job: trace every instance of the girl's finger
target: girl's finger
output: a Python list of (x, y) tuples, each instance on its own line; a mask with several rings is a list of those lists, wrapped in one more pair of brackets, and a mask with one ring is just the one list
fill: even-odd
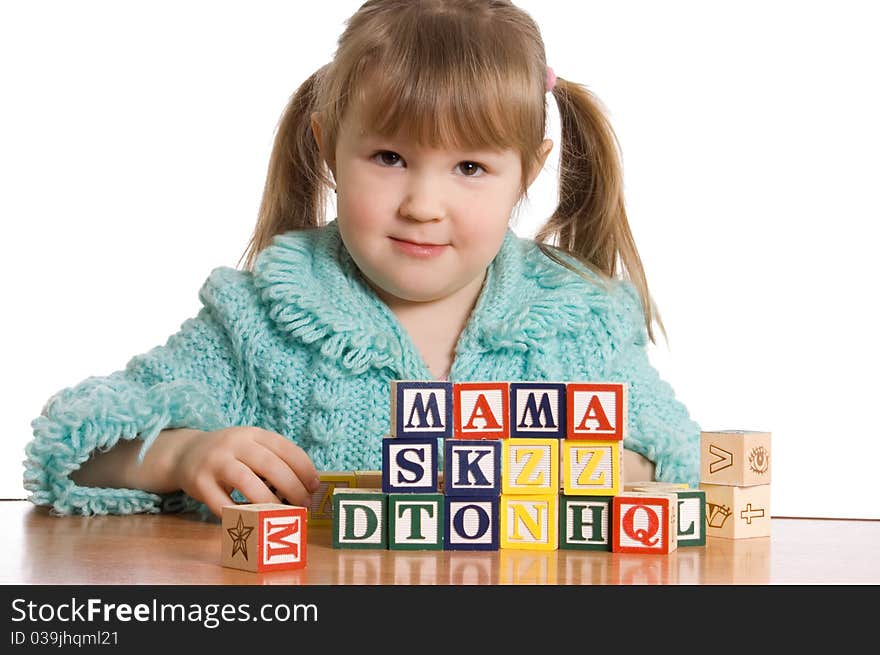
[(270, 449), (259, 444), (255, 444), (244, 453), (239, 453), (239, 459), (251, 470), (273, 487), (272, 491), (279, 497), (283, 497), (291, 504), (309, 507), (311, 503), (311, 494), (305, 487), (296, 474), (283, 459)]
[(302, 485), (309, 494), (313, 493), (318, 489), (320, 482), (316, 468), (304, 450), (282, 435), (268, 431), (262, 431), (255, 440), (269, 449), (286, 462), (296, 475)]
[(249, 503), (281, 503), (280, 499), (270, 491), (268, 487), (251, 468), (239, 460), (233, 461), (223, 473), (223, 481), (231, 485), (244, 495)]

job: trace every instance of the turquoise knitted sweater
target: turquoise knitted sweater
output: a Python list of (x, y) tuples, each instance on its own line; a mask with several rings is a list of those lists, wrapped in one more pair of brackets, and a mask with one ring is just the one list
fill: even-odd
[[(41, 416), (32, 421), (33, 438), (26, 448), (24, 483), (33, 504), (48, 505), (61, 514), (118, 514), (162, 511), (169, 499), (142, 490), (81, 487), (68, 476), (96, 451), (110, 449), (121, 439), (143, 439), (145, 450), (162, 429), (178, 427), (212, 430), (235, 425), (258, 426), (287, 436), (307, 451), (318, 470), (381, 469), (381, 440), (390, 430), (390, 381), (397, 379), (431, 379), (432, 375), (398, 319), (367, 286), (343, 244), (335, 220), (324, 227), (279, 235), (257, 258), (253, 272), (222, 267), (213, 270), (198, 294), (203, 307), (163, 344), (131, 359), (124, 369), (103, 377), (91, 377), (50, 397)], [(629, 385), (628, 437), (623, 445), (655, 462), (657, 480), (698, 483), (700, 428), (647, 360), (647, 337), (640, 302), (631, 284), (617, 281), (608, 288), (565, 269), (545, 256), (532, 240), (520, 239), (509, 229), (500, 251), (491, 264), (479, 299), (457, 344), (449, 381), (541, 380), (552, 381), (626, 381)], [(184, 509), (201, 506), (192, 499), (182, 495)]]

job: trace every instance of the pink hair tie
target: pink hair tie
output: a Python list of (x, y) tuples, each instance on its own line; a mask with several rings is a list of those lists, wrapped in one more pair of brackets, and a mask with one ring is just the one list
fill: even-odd
[(545, 87), (547, 92), (552, 92), (556, 85), (557, 78), (552, 68), (547, 66)]

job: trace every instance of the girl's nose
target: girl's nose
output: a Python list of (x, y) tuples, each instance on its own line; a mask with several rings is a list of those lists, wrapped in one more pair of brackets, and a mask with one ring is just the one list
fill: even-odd
[(401, 215), (407, 218), (423, 222), (441, 220), (446, 217), (446, 204), (444, 200), (444, 191), (439, 183), (428, 176), (423, 176), (412, 180), (406, 189), (400, 209)]

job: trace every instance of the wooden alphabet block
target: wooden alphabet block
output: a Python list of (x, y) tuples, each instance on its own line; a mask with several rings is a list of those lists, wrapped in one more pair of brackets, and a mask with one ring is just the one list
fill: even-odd
[(467, 383), (453, 383), (453, 393), (454, 435), (456, 439), (505, 439), (510, 437), (509, 397), (510, 393), (508, 382), (469, 382)]
[(708, 536), (735, 539), (769, 536), (771, 524), (770, 505), (770, 485), (735, 486), (700, 483), (700, 489), (706, 493), (706, 530)]
[(317, 473), (321, 482), (319, 488), (312, 494), (312, 502), (309, 509), (308, 523), (312, 526), (327, 526), (332, 525), (333, 512), (333, 504), (332, 500), (334, 489), (338, 487), (345, 488), (358, 486), (356, 475), (352, 472), (327, 472)]
[(388, 494), (388, 547), (392, 550), (442, 550), (445, 527), (444, 514), (445, 508), (444, 495), (437, 493), (431, 494)]
[(678, 548), (694, 546), (704, 546), (706, 542), (706, 493), (703, 489), (671, 488), (666, 492), (674, 494), (677, 498), (677, 534)]
[(224, 505), (221, 515), (221, 564), (226, 567), (257, 572), (297, 569), (306, 567), (307, 535), (307, 508), (276, 503)]
[(387, 495), (379, 489), (337, 488), (333, 495), (334, 514), (333, 529), (333, 547), (352, 549), (387, 549)]
[(382, 488), (382, 470), (354, 470), (355, 482), (354, 487), (361, 488)]
[(510, 382), (510, 438), (550, 438), (561, 439), (566, 437), (566, 384), (550, 382)]
[(500, 505), (500, 548), (535, 550), (556, 550), (558, 546), (558, 495), (554, 493), (545, 495), (502, 495)]
[(559, 493), (559, 440), (554, 438), (544, 439), (536, 439), (516, 438), (502, 441), (502, 494), (542, 495)]
[(574, 440), (581, 439), (593, 441), (603, 440), (622, 441), (627, 433), (627, 385), (623, 383), (584, 383), (567, 383), (567, 429), (565, 438)]
[(725, 431), (702, 431), (701, 436), (701, 482), (724, 485), (743, 486), (771, 484), (771, 434), (767, 432), (740, 430), (727, 430)]
[(563, 464), (562, 483), (563, 493), (567, 495), (615, 495), (620, 492), (622, 475), (622, 462), (621, 455), (622, 441), (593, 441), (564, 439), (561, 443)]
[(391, 431), (390, 436), (396, 438), (428, 437), (449, 438), (453, 437), (453, 406), (452, 383), (436, 381), (410, 381), (396, 380), (391, 382), (391, 404), (390, 409)]
[(444, 538), (444, 550), (499, 550), (499, 514), (500, 496), (484, 497), (458, 497), (446, 495), (446, 520)]
[(612, 541), (612, 518), (613, 496), (574, 496), (560, 495), (559, 500), (559, 549), (611, 551)]
[(444, 474), (444, 491), (450, 495), (461, 496), (501, 495), (501, 474), (502, 442), (498, 440), (475, 440), (453, 439), (445, 441)]
[(623, 553), (656, 553), (667, 554), (677, 549), (677, 499), (673, 494), (640, 492), (626, 492), (613, 498), (613, 510), (612, 552)]
[(383, 465), (382, 489), (383, 493), (436, 493), (438, 489), (438, 446), (436, 437), (426, 436), (427, 437), (383, 438)]

